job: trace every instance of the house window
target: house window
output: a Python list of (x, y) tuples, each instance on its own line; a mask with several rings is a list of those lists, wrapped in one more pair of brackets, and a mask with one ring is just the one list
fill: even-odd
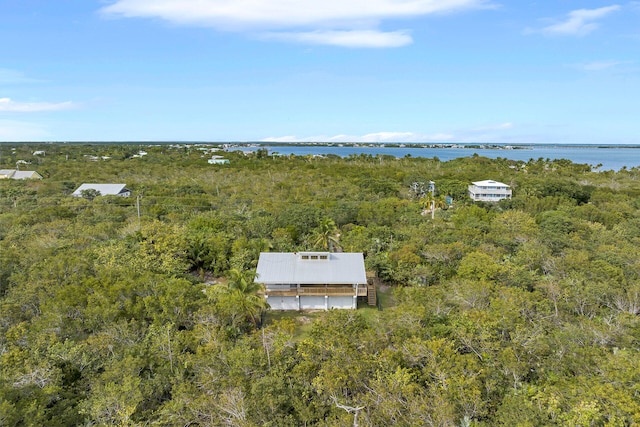
[(298, 255), (300, 260), (311, 260), (315, 261), (324, 260), (329, 260), (330, 258), (330, 254), (325, 252), (307, 252), (305, 253), (301, 253)]

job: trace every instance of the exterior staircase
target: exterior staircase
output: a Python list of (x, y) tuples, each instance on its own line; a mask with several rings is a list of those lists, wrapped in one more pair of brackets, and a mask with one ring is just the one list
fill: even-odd
[(369, 306), (376, 306), (377, 302), (376, 288), (376, 284), (375, 281), (373, 281), (367, 284), (367, 301)]

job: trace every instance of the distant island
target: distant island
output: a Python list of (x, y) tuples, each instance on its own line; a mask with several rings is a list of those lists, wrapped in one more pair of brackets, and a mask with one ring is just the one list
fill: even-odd
[(226, 143), (224, 144), (229, 147), (258, 147), (267, 146), (276, 147), (299, 146), (343, 147), (395, 148), (438, 148), (461, 149), (504, 150), (522, 150), (531, 149), (530, 145), (512, 145), (491, 143), (487, 144), (483, 143), (419, 143), (409, 142), (405, 143), (399, 142), (324, 142), (320, 141), (314, 142), (275, 142), (266, 141), (262, 142)]

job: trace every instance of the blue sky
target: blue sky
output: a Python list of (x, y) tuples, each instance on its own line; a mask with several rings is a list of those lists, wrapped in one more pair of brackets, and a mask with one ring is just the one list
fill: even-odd
[(301, 141), (574, 143), (640, 143), (640, 0), (616, 3), (601, 1), (379, 0), (0, 0), (0, 141)]

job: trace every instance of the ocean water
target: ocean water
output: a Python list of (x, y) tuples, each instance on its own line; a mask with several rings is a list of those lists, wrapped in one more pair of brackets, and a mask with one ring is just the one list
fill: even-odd
[(594, 167), (601, 165), (597, 170), (601, 171), (627, 168), (640, 167), (640, 146), (609, 145), (599, 146), (539, 145), (520, 146), (516, 149), (509, 149), (504, 146), (497, 148), (430, 147), (426, 148), (412, 146), (408, 144), (403, 147), (394, 146), (370, 145), (351, 146), (290, 144), (274, 145), (260, 143), (256, 144), (232, 146), (228, 150), (254, 151), (260, 148), (267, 148), (270, 153), (278, 153), (284, 155), (321, 155), (332, 154), (344, 157), (363, 154), (372, 155), (388, 155), (396, 157), (405, 157), (405, 156), (430, 158), (437, 157), (442, 161), (446, 161), (461, 157), (469, 157), (475, 154), (490, 158), (504, 158), (514, 160), (528, 161), (532, 159), (566, 159), (578, 164), (587, 164)]

